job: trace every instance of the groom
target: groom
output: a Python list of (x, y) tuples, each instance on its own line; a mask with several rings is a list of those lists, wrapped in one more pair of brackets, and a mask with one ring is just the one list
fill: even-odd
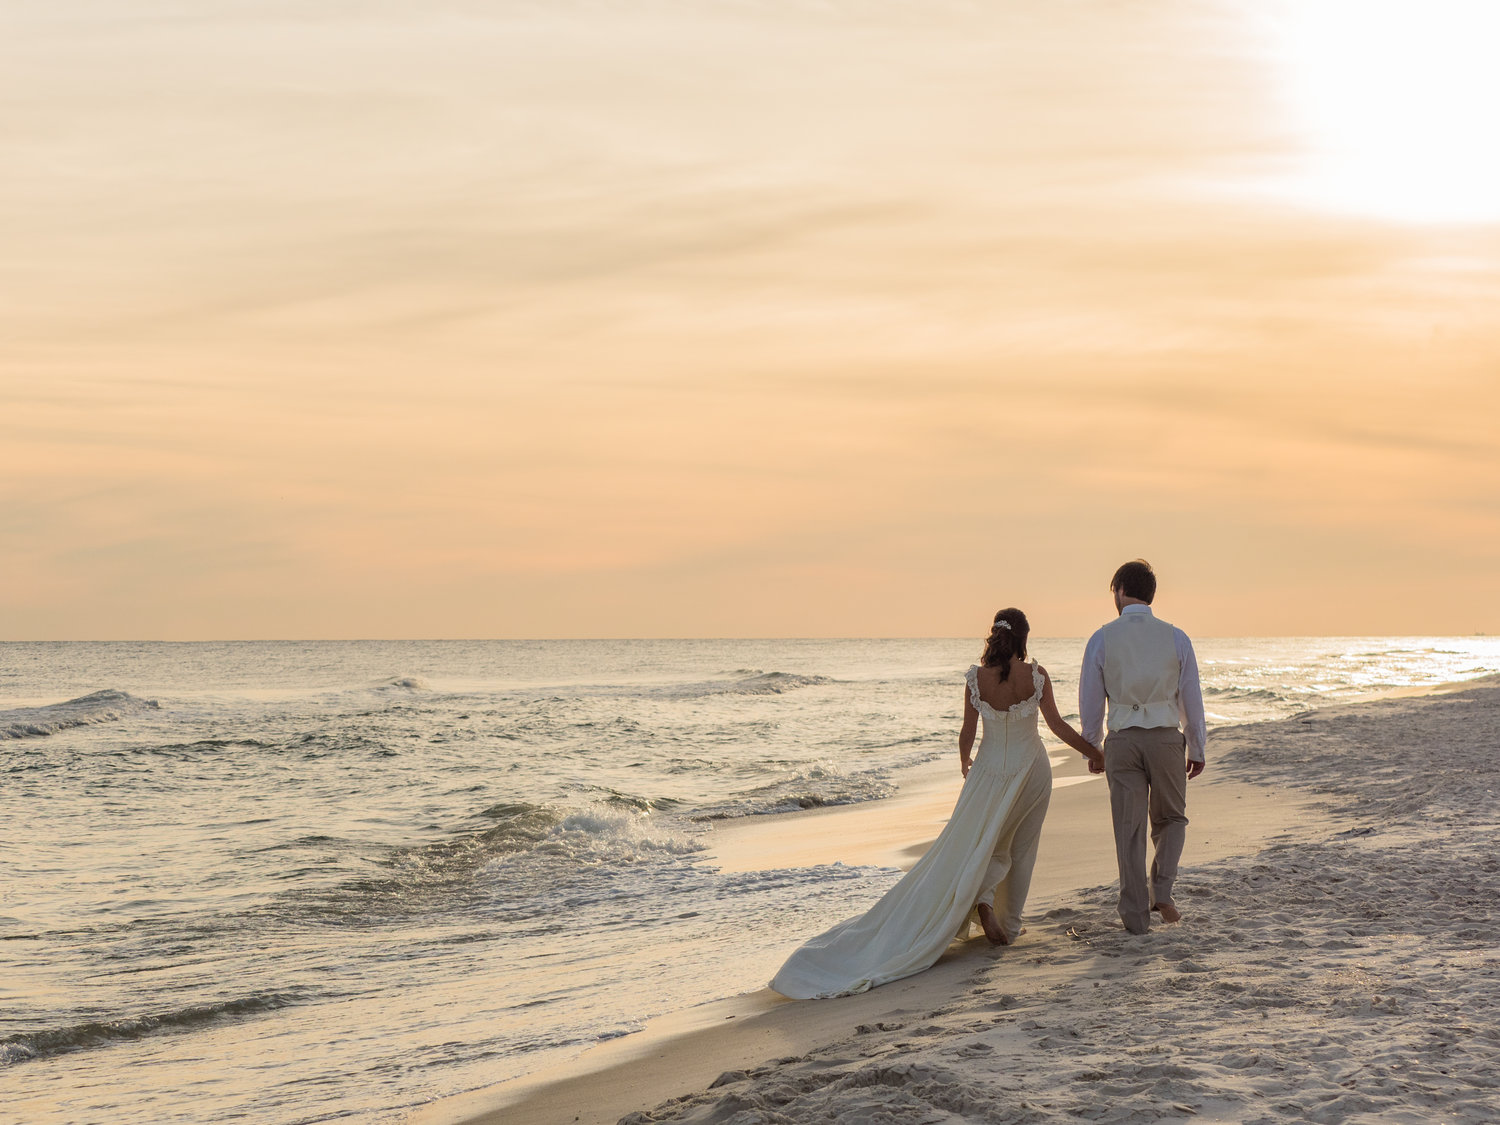
[[(1119, 914), (1128, 932), (1147, 933), (1151, 911), (1158, 911), (1167, 923), (1181, 920), (1171, 895), (1188, 823), (1185, 813), (1187, 781), (1203, 772), (1206, 725), (1196, 659), (1191, 642), (1183, 631), (1154, 617), (1149, 607), (1156, 591), (1156, 577), (1148, 562), (1138, 560), (1121, 565), (1110, 582), (1118, 618), (1096, 631), (1085, 648), (1079, 691), (1082, 737), (1103, 749), (1110, 798), (1120, 879)], [(1154, 854), (1148, 881), (1145, 862), (1146, 827), (1149, 822)]]

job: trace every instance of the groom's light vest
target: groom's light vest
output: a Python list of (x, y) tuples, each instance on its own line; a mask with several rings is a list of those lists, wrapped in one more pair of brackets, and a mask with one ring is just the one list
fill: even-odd
[(1179, 693), (1180, 663), (1176, 652), (1174, 627), (1148, 613), (1126, 613), (1103, 627), (1105, 689), (1108, 700), (1107, 727), (1111, 731), (1129, 728), (1177, 728), (1179, 724)]

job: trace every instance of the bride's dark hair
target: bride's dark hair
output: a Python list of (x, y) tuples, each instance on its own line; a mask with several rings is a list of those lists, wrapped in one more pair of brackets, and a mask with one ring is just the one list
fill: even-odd
[(981, 661), (984, 666), (999, 666), (1002, 682), (1008, 677), (1009, 663), (1012, 657), (1024, 660), (1026, 656), (1029, 624), (1023, 612), (1014, 608), (1006, 608), (996, 613), (992, 628), (987, 638)]

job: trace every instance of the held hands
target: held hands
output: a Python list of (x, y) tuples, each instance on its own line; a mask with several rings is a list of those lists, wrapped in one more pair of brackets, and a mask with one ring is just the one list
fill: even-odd
[(1094, 748), (1093, 753), (1086, 755), (1090, 774), (1103, 774), (1105, 770), (1104, 758), (1102, 752)]

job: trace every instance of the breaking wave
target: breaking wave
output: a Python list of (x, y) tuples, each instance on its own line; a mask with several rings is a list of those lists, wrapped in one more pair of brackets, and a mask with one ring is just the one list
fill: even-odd
[(1240, 702), (1285, 703), (1292, 699), (1291, 695), (1265, 688), (1242, 687), (1233, 685), (1221, 686), (1205, 685), (1203, 690), (1206, 698)]
[(161, 1014), (81, 1023), (66, 1027), (16, 1033), (0, 1038), (0, 1065), (8, 1065), (142, 1038), (155, 1033), (190, 1029), (229, 1018), (259, 1014), (290, 1006), (303, 998), (299, 994), (273, 993), (193, 1006)]
[(375, 690), (383, 692), (396, 693), (413, 693), (430, 692), (432, 688), (428, 682), (417, 676), (394, 676), (375, 685)]
[[(322, 890), (289, 895), (271, 909), (283, 918), (342, 927), (375, 924), (395, 918), (469, 910), (481, 903), (536, 896), (543, 888), (561, 886), (583, 874), (609, 868), (623, 868), (690, 855), (704, 847), (694, 834), (630, 807), (602, 803), (570, 810), (520, 802), (496, 804), (477, 814), (491, 825), (430, 843), (393, 849), (373, 862), (379, 872)], [(329, 836), (298, 840), (298, 845), (340, 849), (345, 843)]]
[(31, 708), (23, 708), (0, 711), (0, 741), (49, 736), (65, 729), (117, 721), (127, 717), (158, 709), (157, 701), (141, 699), (122, 691), (107, 689), (60, 703)]
[(898, 788), (883, 771), (846, 773), (827, 763), (815, 763), (773, 783), (750, 790), (724, 802), (702, 808), (691, 818), (696, 821), (729, 819), (747, 816), (777, 814), (813, 808), (859, 803), (886, 798), (894, 794)]

